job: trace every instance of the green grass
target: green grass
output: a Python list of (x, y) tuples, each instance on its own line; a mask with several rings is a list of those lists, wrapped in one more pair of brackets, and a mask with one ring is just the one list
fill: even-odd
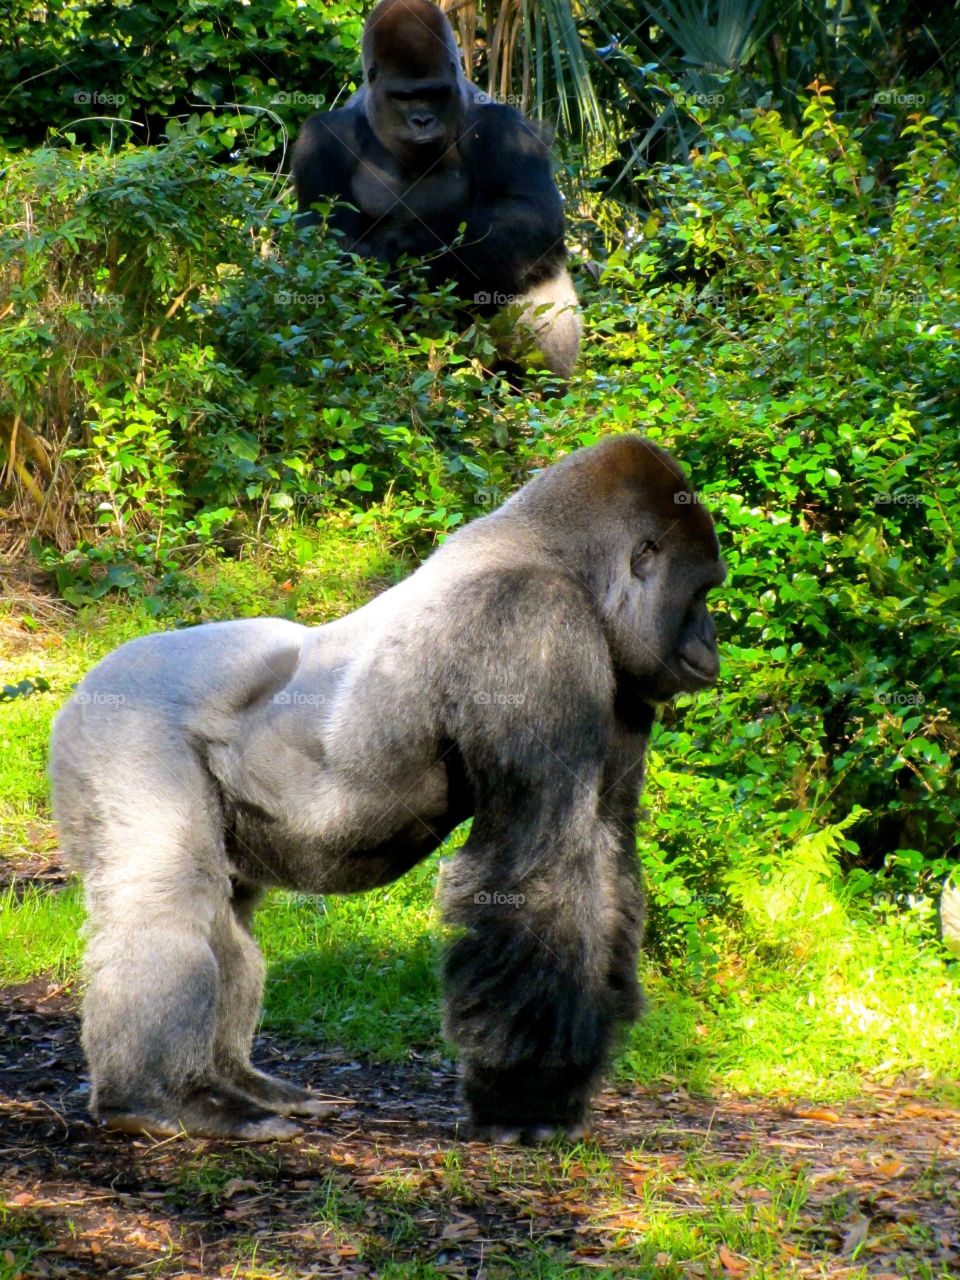
[[(645, 1084), (672, 1081), (703, 1093), (721, 1087), (744, 1093), (806, 1096), (835, 1100), (858, 1093), (866, 1077), (882, 1083), (913, 1073), (932, 1089), (955, 1096), (960, 1067), (960, 985), (955, 967), (892, 920), (883, 926), (853, 919), (839, 933), (792, 956), (755, 947), (730, 954), (718, 979), (696, 986), (666, 975), (646, 959), (643, 977), (652, 1002), (648, 1015), (632, 1030), (615, 1068), (620, 1078)], [(350, 897), (317, 899), (275, 892), (258, 916), (257, 931), (270, 965), (263, 1024), (268, 1030), (387, 1060), (402, 1060), (412, 1047), (441, 1049), (437, 964), (441, 934), (433, 902), (434, 858), (390, 888)], [(78, 974), (82, 906), (77, 888), (52, 893), (28, 888), (20, 901), (13, 890), (0, 897), (0, 981), (11, 984), (44, 974), (73, 980)]]
[(52, 892), (27, 886), (20, 895), (16, 885), (0, 892), (0, 984), (7, 985), (48, 974), (60, 981), (76, 979), (81, 951), (80, 928), (83, 918), (82, 896), (78, 886), (72, 884), (68, 889)]
[(935, 942), (919, 938), (896, 918), (886, 921), (847, 919), (837, 933), (806, 936), (794, 949), (772, 949), (745, 938), (730, 937), (719, 975), (697, 986), (669, 977), (649, 962), (645, 966), (645, 985), (653, 1007), (633, 1032), (617, 1067), (624, 1077), (646, 1083), (672, 1078), (698, 1092), (720, 1085), (742, 1093), (803, 1095), (836, 1100), (860, 1093), (864, 1077), (888, 1084), (904, 1073), (915, 1074), (940, 1092), (957, 1096), (956, 1080), (960, 1074), (960, 972)]
[(271, 967), (264, 1018), (270, 1030), (303, 1036), (389, 1060), (401, 1060), (412, 1046), (438, 1043), (439, 1026), (436, 973), (436, 931), (432, 900), (435, 859), (431, 859), (390, 888), (357, 896), (319, 899), (275, 893), (258, 917), (257, 932)]

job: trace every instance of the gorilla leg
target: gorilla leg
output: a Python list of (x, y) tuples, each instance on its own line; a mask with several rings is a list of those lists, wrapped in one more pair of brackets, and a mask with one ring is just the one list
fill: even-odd
[(654, 714), (644, 707), (631, 726), (618, 720), (614, 731), (612, 750), (605, 767), (599, 807), (617, 843), (616, 886), (615, 895), (617, 910), (611, 935), (611, 957), (609, 983), (619, 1018), (630, 1023), (644, 1011), (645, 1001), (637, 981), (638, 956), (645, 922), (645, 901), (636, 835), (638, 798), (643, 784), (645, 755)]
[(214, 1062), (214, 1044), (224, 976), (212, 943), (215, 922), (229, 912), (230, 882), (223, 850), (219, 801), (199, 763), (181, 743), (164, 743), (157, 733), (151, 755), (136, 752), (132, 741), (125, 769), (100, 755), (101, 777), (77, 779), (61, 768), (58, 781), (62, 806), (97, 805), (66, 823), (69, 851), (84, 867), (88, 916), (82, 1039), (91, 1074), (91, 1111), (110, 1127), (168, 1137), (185, 1130), (195, 1135), (262, 1140), (294, 1134), (296, 1126), (254, 1102), (222, 1076)]
[(518, 329), (532, 332), (533, 343), (542, 355), (544, 363), (550, 371), (565, 379), (571, 376), (577, 360), (582, 329), (582, 318), (576, 293), (568, 271), (563, 267), (556, 275), (530, 289), (519, 301), (522, 308), (518, 322)]
[[(481, 1133), (500, 1138), (540, 1139), (557, 1131), (580, 1135), (589, 1097), (605, 1062), (617, 1024), (635, 1017), (640, 1003), (633, 962), (640, 920), (635, 892), (624, 900), (619, 841), (610, 824), (599, 818), (597, 788), (574, 784), (572, 797), (531, 815), (532, 794), (507, 805), (508, 819), (488, 820), (478, 811), (472, 836), (445, 876), (444, 891), (449, 918), (467, 929), (447, 953), (445, 969), (448, 997), (445, 1030), (464, 1056), (464, 1090), (473, 1123)], [(501, 794), (495, 808), (502, 816), (504, 799)]]
[(258, 1105), (281, 1114), (323, 1116), (336, 1113), (338, 1106), (324, 1102), (308, 1090), (255, 1069), (250, 1062), (251, 1045), (261, 1011), (265, 969), (261, 951), (252, 934), (253, 914), (262, 894), (256, 887), (240, 882), (234, 884), (229, 909), (220, 913), (214, 925), (212, 943), (218, 966), (219, 980), (213, 1058), (218, 1075)]

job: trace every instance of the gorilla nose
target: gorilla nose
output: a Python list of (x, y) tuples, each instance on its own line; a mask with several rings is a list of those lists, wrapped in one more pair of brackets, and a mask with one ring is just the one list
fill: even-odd
[(422, 113), (409, 116), (410, 122), (414, 129), (423, 132), (433, 128), (435, 121), (435, 117), (431, 114)]

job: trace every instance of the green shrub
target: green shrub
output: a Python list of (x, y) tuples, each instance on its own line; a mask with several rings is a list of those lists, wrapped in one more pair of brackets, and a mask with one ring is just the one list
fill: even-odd
[(607, 268), (615, 293), (597, 302), (593, 331), (629, 355), (628, 368), (609, 370), (578, 426), (636, 425), (678, 449), (717, 515), (731, 576), (718, 609), (726, 672), (718, 694), (667, 714), (656, 744), (647, 799), (654, 812), (656, 843), (645, 846), (654, 899), (654, 928), (702, 949), (710, 943), (700, 926), (725, 874), (747, 864), (768, 881), (783, 877), (819, 829), (841, 823), (851, 893), (871, 887), (897, 898), (935, 889), (955, 851), (960, 807), (956, 763), (960, 669), (955, 658), (960, 584), (957, 571), (960, 353), (953, 338), (960, 322), (960, 269), (954, 250), (960, 206), (955, 123), (918, 118), (904, 131), (910, 149), (892, 189), (884, 188), (822, 96), (809, 102), (799, 139), (770, 111), (706, 127), (711, 146), (688, 166), (662, 169), (655, 178), (659, 215)]

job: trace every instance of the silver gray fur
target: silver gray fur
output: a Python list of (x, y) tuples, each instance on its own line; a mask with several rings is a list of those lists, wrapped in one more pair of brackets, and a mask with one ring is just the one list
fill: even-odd
[(91, 1072), (93, 1113), (119, 1129), (259, 1139), (291, 1133), (290, 1114), (324, 1114), (316, 1096), (253, 1070), (249, 1052), (261, 1005), (264, 965), (248, 926), (260, 892), (275, 885), (313, 893), (352, 892), (388, 883), (432, 851), (456, 824), (473, 815), (472, 834), (444, 880), (447, 918), (463, 930), (446, 957), (447, 1031), (463, 1056), (465, 1096), (478, 1129), (496, 1134), (576, 1131), (616, 1030), (637, 1015), (636, 955), (643, 916), (633, 829), (652, 706), (680, 690), (713, 682), (704, 596), (723, 576), (709, 515), (683, 498), (689, 484), (671, 458), (637, 436), (622, 436), (578, 452), (534, 478), (500, 509), (455, 533), (410, 577), (340, 620), (312, 628), (277, 619), (229, 621), (147, 636), (122, 645), (88, 674), (55, 720), (51, 751), (54, 806), (64, 851), (83, 876), (88, 916), (82, 1040)]

